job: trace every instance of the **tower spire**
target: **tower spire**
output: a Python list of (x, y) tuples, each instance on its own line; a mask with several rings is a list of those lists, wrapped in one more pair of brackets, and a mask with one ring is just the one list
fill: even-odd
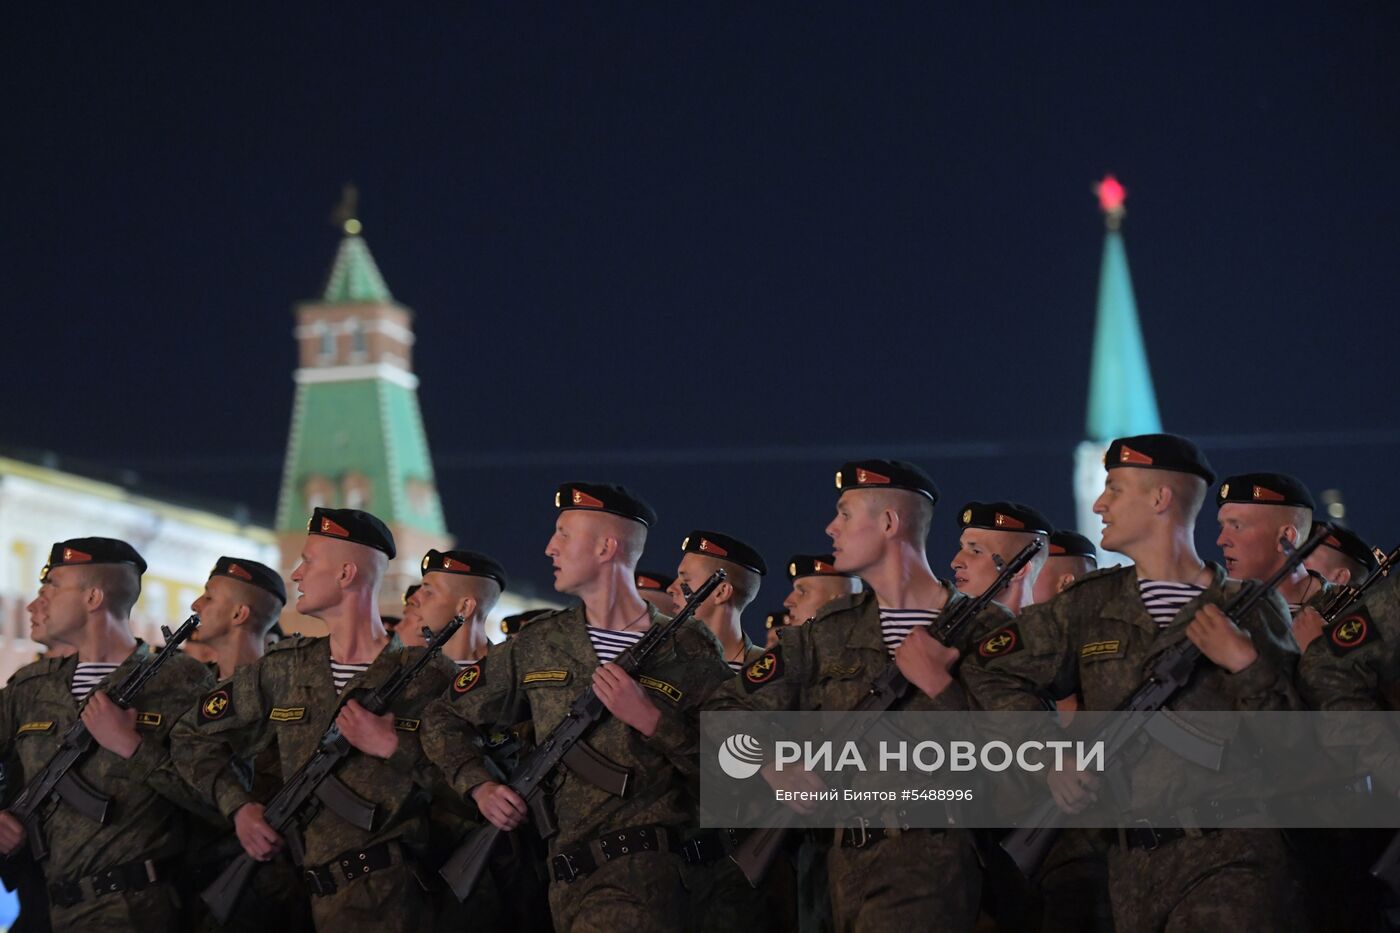
[(1162, 427), (1143, 338), (1121, 228), (1127, 191), (1111, 173), (1094, 187), (1106, 228), (1098, 287), (1096, 319), (1086, 418), (1085, 440), (1079, 444), (1076, 454), (1075, 488), (1079, 531), (1095, 542), (1101, 537), (1101, 524), (1091, 508), (1103, 488), (1102, 457), (1109, 442), (1116, 437), (1160, 432)]

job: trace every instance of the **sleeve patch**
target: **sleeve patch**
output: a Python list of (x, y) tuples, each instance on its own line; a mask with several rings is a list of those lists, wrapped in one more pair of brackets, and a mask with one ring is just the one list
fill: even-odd
[(1326, 638), (1329, 649), (1337, 656), (1344, 655), (1369, 643), (1380, 639), (1380, 634), (1366, 606), (1361, 605), (1354, 611), (1338, 620), (1326, 630)]
[(229, 690), (220, 688), (209, 694), (199, 703), (198, 722), (203, 723), (213, 722), (222, 718), (232, 710), (232, 701)]
[(395, 729), (400, 731), (411, 732), (418, 732), (421, 722), (419, 719), (408, 719), (395, 717)]
[(526, 686), (537, 684), (567, 684), (571, 679), (572, 675), (570, 671), (559, 669), (537, 670), (524, 673), (522, 684)]
[(1084, 660), (1122, 657), (1125, 652), (1121, 640), (1110, 640), (1087, 643), (1082, 646), (1080, 652), (1080, 657)]
[(983, 661), (1000, 658), (1020, 650), (1023, 646), (1017, 625), (1013, 623), (997, 630), (978, 643), (977, 650), (979, 661)]
[(55, 730), (55, 721), (35, 721), (22, 724), (15, 734), (20, 735), (34, 733), (49, 733)]
[(300, 721), (305, 718), (306, 709), (303, 707), (296, 707), (292, 708), (274, 708), (270, 711), (268, 719), (274, 722), (291, 722)]
[(683, 696), (683, 692), (675, 686), (657, 678), (646, 676), (639, 676), (638, 681), (641, 685), (658, 693), (675, 703), (679, 703)]
[(764, 655), (744, 670), (741, 676), (746, 690), (751, 692), (768, 683), (781, 678), (783, 671), (782, 652), (776, 649), (765, 652)]
[(483, 675), (481, 662), (474, 662), (461, 670), (452, 682), (452, 690), (454, 697), (459, 697), (473, 690), (480, 682)]

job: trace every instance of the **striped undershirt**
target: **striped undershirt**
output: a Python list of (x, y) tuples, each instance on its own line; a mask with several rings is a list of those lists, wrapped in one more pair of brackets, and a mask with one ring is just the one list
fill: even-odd
[(636, 632), (614, 631), (587, 626), (587, 632), (595, 652), (601, 664), (613, 662), (627, 648), (639, 641), (644, 633)]
[(353, 678), (370, 667), (370, 663), (345, 663), (337, 662), (332, 659), (330, 662), (332, 678), (335, 685), (337, 695), (339, 695)]
[(480, 659), (467, 659), (463, 660), (459, 659), (454, 662), (458, 668), (463, 668), (476, 663)]
[(904, 609), (897, 609), (881, 607), (879, 611), (883, 642), (891, 658), (895, 651), (916, 626), (929, 626), (939, 617), (940, 610)]
[(745, 661), (741, 660), (737, 661), (733, 660), (726, 660), (726, 662), (732, 671), (737, 673), (743, 670), (745, 666)]
[(118, 667), (118, 663), (90, 662), (79, 662), (76, 667), (70, 689), (74, 699), (80, 702), (86, 699), (98, 684)]
[(1204, 591), (1203, 587), (1188, 583), (1139, 579), (1139, 586), (1141, 598), (1148, 613), (1159, 627), (1167, 627), (1184, 606)]
[(1296, 617), (1304, 608), (1304, 604), (1300, 603), (1295, 603), (1289, 602), (1287, 605), (1288, 610), (1291, 617)]

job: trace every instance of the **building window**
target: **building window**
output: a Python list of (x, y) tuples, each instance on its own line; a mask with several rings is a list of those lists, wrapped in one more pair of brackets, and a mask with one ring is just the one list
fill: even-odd
[(303, 492), (309, 514), (317, 508), (334, 507), (334, 502), (332, 501), (334, 489), (332, 485), (326, 478), (319, 476), (312, 476), (303, 483)]
[(350, 318), (347, 323), (347, 327), (351, 340), (350, 362), (355, 363), (364, 362), (368, 356), (366, 338), (364, 328), (358, 318)]
[(319, 362), (324, 365), (335, 362), (335, 338), (328, 325), (325, 321), (318, 321), (314, 326), (319, 344)]
[(371, 495), (371, 484), (369, 478), (358, 472), (352, 472), (345, 475), (342, 481), (342, 493), (345, 507), (350, 508), (366, 509), (370, 507)]

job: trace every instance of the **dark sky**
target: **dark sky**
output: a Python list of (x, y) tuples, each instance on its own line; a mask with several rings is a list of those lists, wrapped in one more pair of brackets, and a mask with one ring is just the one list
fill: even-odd
[[(422, 402), (452, 531), (545, 586), (553, 485), (571, 478), (618, 479), (650, 497), (662, 515), (648, 564), (672, 565), (691, 526), (749, 537), (779, 566), (790, 552), (821, 547), (839, 462), (869, 453), (911, 456), (938, 477), (945, 496), (930, 547), (936, 567), (952, 555), (955, 507), (967, 498), (1021, 498), (1070, 523), (1070, 453), (1082, 430), (1102, 229), (1090, 185), (1112, 170), (1130, 190), (1125, 234), (1163, 417), (1168, 429), (1198, 437), (1221, 472), (1280, 468), (1345, 492), (1354, 527), (1389, 547), (1397, 536), (1396, 294), (1400, 294), (1400, 4), (1375, 3), (1306, 10), (1131, 10), (1117, 4), (990, 16), (911, 8), (611, 4), (600, 10), (503, 4), (429, 13), (427, 4), (362, 13), (340, 5), (144, 10), (47, 5), (6, 30), (6, 183), (0, 225), (8, 338), (0, 348), (6, 387), (0, 442), (133, 469), (162, 485), (273, 509), (292, 396), (291, 304), (320, 292), (338, 237), (326, 219), (347, 179), (359, 184), (365, 234), (396, 297), (415, 310)], [(776, 579), (754, 609), (776, 605), (784, 588)]]

